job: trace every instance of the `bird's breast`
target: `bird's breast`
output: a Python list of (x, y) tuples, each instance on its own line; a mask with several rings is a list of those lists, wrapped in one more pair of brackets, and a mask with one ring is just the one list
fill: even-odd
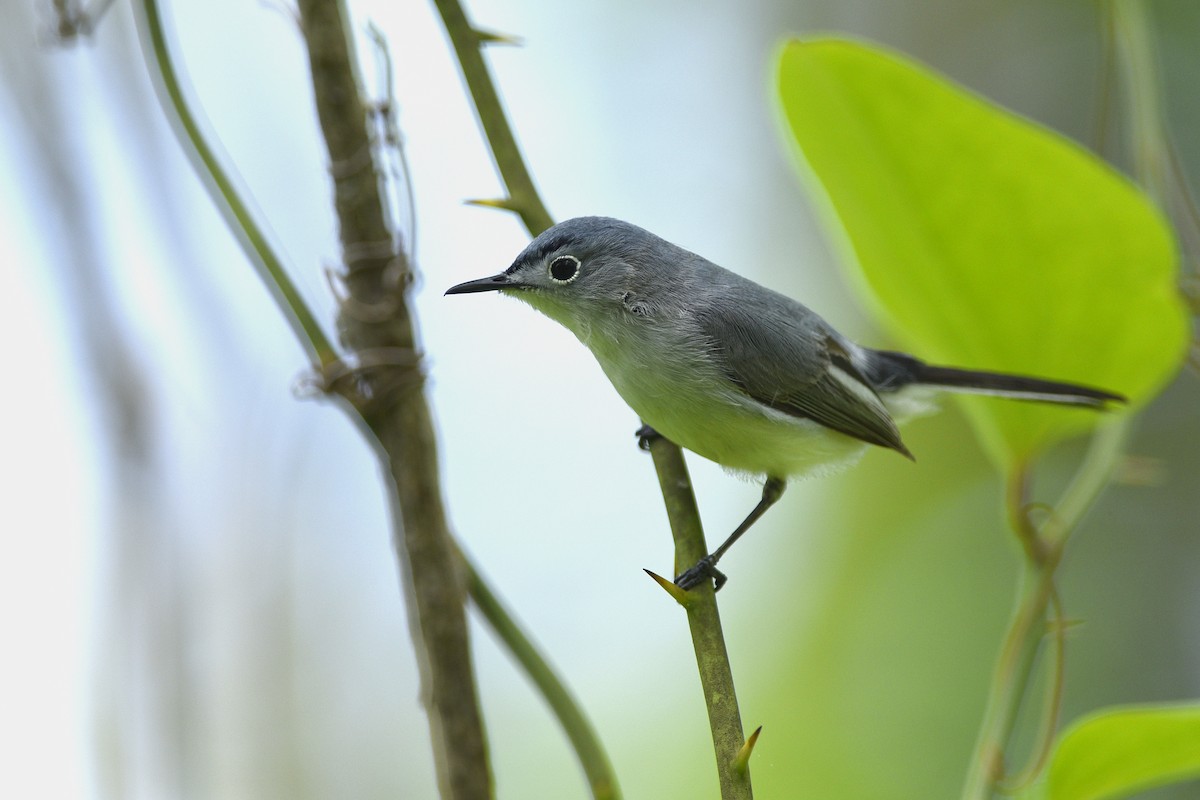
[(666, 330), (652, 324), (620, 326), (619, 332), (593, 325), (585, 342), (620, 395), (642, 420), (671, 441), (735, 472), (786, 477), (835, 470), (839, 464), (849, 463), (866, 448), (861, 442), (803, 418), (787, 415), (754, 400), (729, 380), (702, 340), (688, 335), (682, 326)]

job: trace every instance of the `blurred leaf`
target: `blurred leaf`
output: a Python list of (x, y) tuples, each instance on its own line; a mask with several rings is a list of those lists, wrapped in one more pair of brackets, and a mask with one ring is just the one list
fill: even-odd
[(1048, 769), (1044, 797), (1048, 800), (1099, 800), (1129, 796), (1133, 792), (1200, 776), (1200, 705), (1128, 708), (1102, 711), (1076, 722), (1061, 736)]
[[(926, 800), (957, 797), (972, 748), (998, 638), (1008, 617), (1018, 556), (990, 512), (1000, 501), (999, 488), (981, 454), (955, 445), (971, 434), (961, 416), (942, 415), (911, 428), (909, 444), (922, 452), (920, 469), (906, 469), (883, 452), (871, 454), (852, 470), (828, 480), (807, 481), (790, 488), (779, 518), (764, 518), (763, 541), (775, 540), (774, 560), (765, 570), (755, 607), (781, 610), (757, 613), (758, 638), (746, 640), (751, 620), (745, 617), (729, 635), (733, 651), (769, 654), (746, 686), (738, 685), (744, 715), (767, 725), (751, 766), (757, 797), (829, 800)], [(785, 634), (779, 631), (780, 613), (789, 614)], [(753, 542), (750, 551), (730, 558), (754, 560)]]
[[(1157, 211), (1129, 181), (1072, 142), (992, 104), (905, 59), (862, 44), (830, 39), (787, 43), (779, 64), (779, 90), (786, 119), (808, 168), (814, 193), (823, 197), (857, 279), (893, 334), (922, 358), (951, 365), (1021, 373), (1082, 383), (1124, 393), (1136, 404), (1150, 399), (1178, 369), (1187, 341), (1186, 313), (1175, 287), (1176, 254), (1170, 232)], [(991, 457), (1003, 467), (1102, 419), (1087, 410), (963, 397), (967, 412)]]

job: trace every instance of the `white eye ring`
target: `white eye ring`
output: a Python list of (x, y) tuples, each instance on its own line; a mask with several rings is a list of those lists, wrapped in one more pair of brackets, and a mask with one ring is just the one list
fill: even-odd
[(580, 273), (581, 261), (573, 255), (562, 255), (553, 259), (548, 266), (548, 273), (551, 280), (555, 283), (562, 285), (568, 284), (576, 279)]

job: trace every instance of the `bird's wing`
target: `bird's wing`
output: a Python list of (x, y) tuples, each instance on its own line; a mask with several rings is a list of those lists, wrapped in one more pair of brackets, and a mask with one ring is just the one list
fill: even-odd
[(731, 382), (756, 401), (787, 414), (807, 418), (868, 443), (894, 449), (911, 458), (887, 409), (833, 334), (821, 324), (805, 324), (799, 314), (783, 314), (773, 307), (726, 304), (707, 304), (694, 315), (720, 367)]

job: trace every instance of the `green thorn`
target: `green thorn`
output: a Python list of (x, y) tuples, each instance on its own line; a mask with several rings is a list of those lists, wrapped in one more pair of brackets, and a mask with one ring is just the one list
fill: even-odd
[(478, 42), (484, 45), (497, 44), (513, 46), (523, 46), (524, 42), (521, 38), (514, 35), (506, 34), (488, 30), (473, 28), (472, 33)]
[(762, 730), (761, 724), (751, 735), (742, 746), (733, 761), (733, 769), (736, 774), (744, 776), (748, 770), (750, 757)]
[(680, 605), (686, 608), (690, 608), (692, 604), (692, 598), (690, 593), (676, 585), (671, 581), (647, 569), (643, 570)]
[(522, 209), (520, 205), (511, 198), (501, 198), (499, 199), (469, 199), (463, 202), (468, 205), (504, 210), (519, 213)]
[(1060, 621), (1048, 620), (1045, 623), (1045, 630), (1047, 635), (1054, 634), (1060, 630), (1065, 633), (1069, 633), (1075, 629), (1081, 627), (1086, 624), (1086, 620), (1079, 618), (1064, 618)]

